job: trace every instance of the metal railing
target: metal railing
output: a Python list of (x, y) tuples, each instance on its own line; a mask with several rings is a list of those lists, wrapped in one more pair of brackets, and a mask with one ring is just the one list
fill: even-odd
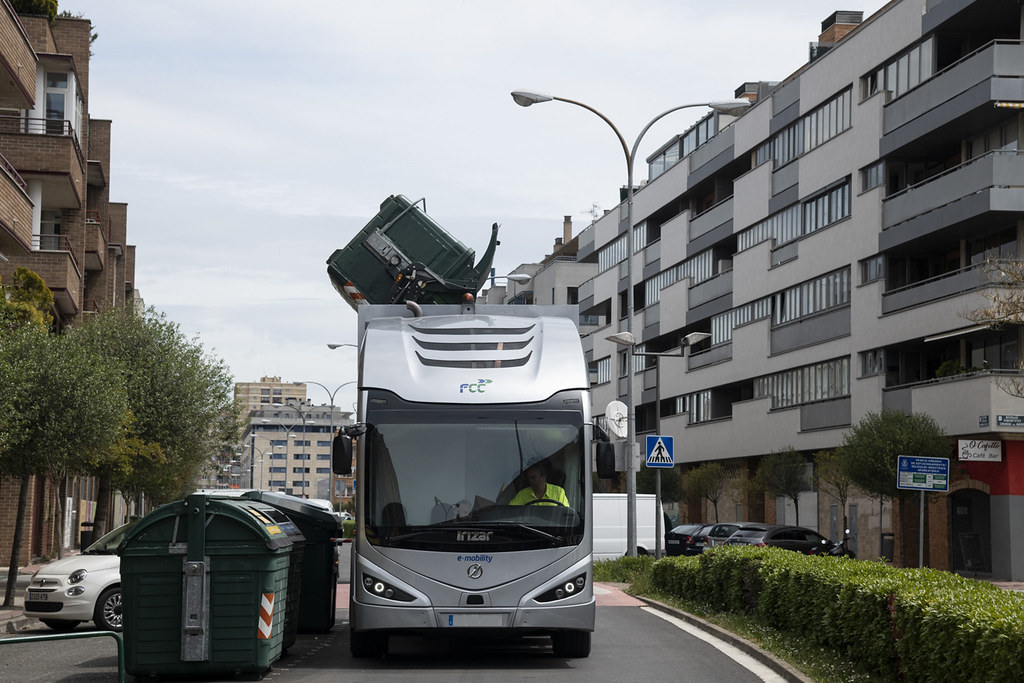
[(0, 133), (61, 136), (70, 138), (81, 165), (85, 167), (85, 159), (75, 130), (68, 120), (23, 117), (19, 116), (0, 116)]
[(101, 637), (110, 637), (115, 640), (117, 647), (118, 671), (118, 683), (124, 683), (126, 679), (125, 668), (125, 656), (123, 639), (120, 634), (112, 631), (98, 631), (96, 632), (81, 632), (62, 634), (51, 634), (35, 636), (29, 636), (14, 638), (0, 639), (0, 645), (6, 645), (35, 642), (42, 642), (56, 640), (64, 640)]
[(32, 236), (32, 251), (48, 251), (65, 252), (69, 255), (75, 267), (78, 271), (78, 262), (67, 236), (58, 234), (54, 235), (49, 234), (45, 235), (40, 234)]

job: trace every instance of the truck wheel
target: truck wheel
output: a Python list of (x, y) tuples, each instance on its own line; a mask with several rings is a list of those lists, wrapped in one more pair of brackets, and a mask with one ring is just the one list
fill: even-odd
[(382, 658), (387, 655), (389, 638), (387, 632), (379, 631), (360, 632), (354, 631), (350, 631), (350, 652), (354, 658)]
[(588, 657), (591, 651), (591, 632), (587, 631), (562, 631), (552, 634), (552, 640), (553, 653), (556, 657), (565, 658), (584, 658)]

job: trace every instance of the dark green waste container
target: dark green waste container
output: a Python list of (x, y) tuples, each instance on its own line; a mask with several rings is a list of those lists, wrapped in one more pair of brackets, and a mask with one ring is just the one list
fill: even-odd
[(413, 202), (401, 195), (392, 195), (382, 202), (379, 213), (342, 249), (336, 250), (327, 261), (329, 276), (334, 287), (354, 309), (360, 304), (403, 303), (410, 300), (422, 303), (445, 304), (459, 304), (465, 292), (476, 294), (489, 274), (497, 241), (497, 224), (493, 225), (489, 244), (478, 264), (473, 264), (475, 252), (444, 230), (418, 206), (423, 200)]
[(261, 491), (253, 491), (243, 494), (243, 498), (260, 501), (279, 510), (292, 520), (304, 538), (302, 565), (301, 589), (299, 593), (298, 632), (303, 633), (321, 633), (330, 630), (335, 622), (335, 609), (338, 575), (338, 554), (336, 542), (342, 537), (342, 521), (338, 515), (306, 500), (285, 494)]
[(293, 542), (299, 532), (289, 529), (275, 508), (255, 501), (196, 494), (184, 500), (165, 505), (139, 520), (120, 545), (126, 673), (136, 676), (197, 676), (265, 674), (282, 654), (286, 627), (289, 571)]

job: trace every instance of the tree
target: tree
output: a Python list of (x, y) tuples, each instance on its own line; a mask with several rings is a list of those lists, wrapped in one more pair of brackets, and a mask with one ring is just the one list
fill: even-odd
[(684, 477), (682, 489), (684, 496), (689, 500), (705, 498), (712, 503), (715, 514), (715, 522), (719, 522), (718, 503), (728, 490), (730, 485), (730, 474), (724, 466), (716, 462), (707, 462), (689, 471)]
[(54, 300), (53, 295), (41, 277), (26, 268), (19, 267), (15, 269), (11, 284), (4, 285), (0, 278), (0, 333), (27, 326), (36, 325), (44, 329), (52, 327), (53, 319), (50, 313)]
[[(949, 457), (950, 443), (944, 431), (931, 416), (920, 413), (907, 414), (892, 410), (884, 410), (880, 413), (868, 413), (843, 437), (843, 460), (846, 471), (855, 485), (867, 493), (877, 495), (881, 498), (898, 499), (902, 502), (908, 492), (897, 487), (899, 456), (926, 457)], [(900, 533), (902, 557), (906, 533)], [(901, 514), (901, 525), (905, 518)]]
[[(988, 306), (966, 312), (965, 317), (971, 321), (997, 329), (1007, 326), (1016, 326), (1024, 324), (1024, 261), (1018, 258), (1008, 259), (988, 258), (981, 267), (993, 285), (984, 292), (989, 301)], [(997, 381), (1001, 389), (1013, 396), (1024, 398), (1024, 380), (1010, 377), (1002, 377)], [(1024, 369), (1024, 363), (1018, 363), (1018, 369)]]
[(838, 448), (831, 450), (824, 450), (816, 452), (813, 456), (815, 467), (815, 475), (819, 483), (818, 490), (824, 490), (838, 501), (842, 512), (842, 526), (844, 530), (848, 528), (847, 505), (853, 485), (853, 480), (846, 470), (843, 450)]
[(98, 534), (107, 528), (110, 492), (118, 487), (130, 496), (137, 498), (144, 494), (155, 504), (187, 495), (200, 469), (226, 444), (236, 444), (241, 438), (243, 416), (233, 398), (233, 378), (223, 361), (207, 354), (199, 342), (185, 337), (176, 324), (151, 308), (141, 312), (124, 308), (108, 310), (71, 329), (68, 334), (82, 339), (85, 344), (117, 360), (123, 368), (131, 421), (123, 440), (93, 463), (100, 482), (99, 502), (95, 524)]
[[(679, 501), (682, 497), (682, 492), (680, 468), (675, 467), (669, 468), (660, 468), (661, 474), (661, 492), (662, 500)], [(637, 492), (645, 494), (655, 494), (655, 468), (644, 467), (637, 470)]]
[(10, 568), (4, 602), (4, 607), (12, 607), (27, 508), (29, 486), (32, 475), (53, 476), (81, 470), (84, 460), (108, 447), (118, 436), (126, 414), (125, 396), (119, 371), (98, 354), (70, 338), (49, 334), (40, 325), (29, 325), (0, 335), (0, 371), (9, 381), (6, 386), (8, 397), (0, 425), (3, 434), (0, 452), (0, 474), (20, 480), (17, 512), (12, 543)]
[(11, 4), (17, 14), (36, 15), (46, 16), (52, 23), (58, 12), (58, 0), (11, 0)]
[(794, 505), (796, 516), (796, 524), (800, 525), (799, 514), (799, 494), (810, 489), (810, 483), (806, 471), (806, 463), (803, 456), (791, 446), (781, 451), (773, 452), (761, 458), (754, 476), (755, 482), (765, 490), (775, 496), (782, 496), (790, 499)]

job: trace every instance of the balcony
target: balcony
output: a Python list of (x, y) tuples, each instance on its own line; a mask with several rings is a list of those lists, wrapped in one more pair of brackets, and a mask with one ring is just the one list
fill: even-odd
[(960, 224), (992, 212), (1002, 212), (1007, 221), (1024, 206), (1024, 155), (1016, 151), (994, 151), (964, 163), (888, 197), (883, 200), (882, 223), (883, 231), (879, 238), (880, 251), (884, 251), (907, 243), (941, 229)]
[(880, 156), (884, 157), (936, 133), (956, 140), (962, 134), (964, 117), (971, 117), (971, 128), (983, 129), (1005, 114), (991, 106), (997, 100), (1021, 101), (1021, 80), (1024, 76), (1024, 45), (1017, 41), (994, 41), (939, 72), (917, 87), (887, 104), (883, 114), (883, 136), (880, 143)]
[(86, 164), (75, 132), (69, 121), (38, 119), (14, 116), (0, 116), (0, 146), (11, 165), (27, 180), (41, 181), (48, 206), (54, 208), (81, 208), (82, 204)]
[(85, 271), (100, 271), (104, 270), (109, 235), (102, 222), (102, 218), (98, 211), (89, 210), (85, 212), (85, 236), (86, 240), (85, 257)]
[(1024, 417), (1020, 399), (1007, 393), (1011, 383), (1024, 380), (1024, 374), (1016, 370), (988, 370), (887, 388), (883, 392), (883, 408), (928, 414), (950, 434), (1024, 434)]
[(9, 109), (32, 109), (36, 95), (36, 70), (37, 58), (16, 14), (12, 12), (9, 3), (3, 3), (3, 9), (0, 9), (0, 30), (5, 38), (0, 41), (0, 68), (6, 76), (0, 80), (0, 108)]
[(72, 316), (78, 313), (83, 278), (80, 267), (69, 240), (66, 235), (35, 235), (32, 241), (32, 252), (29, 256), (26, 266), (42, 277), (48, 288), (53, 292), (56, 306), (61, 315)]
[(733, 216), (733, 197), (730, 196), (690, 220), (689, 227), (689, 240), (693, 241), (721, 226), (728, 225), (728, 234), (731, 234), (731, 223)]
[(27, 184), (17, 171), (4, 156), (0, 155), (0, 192), (0, 204), (6, 208), (4, 214), (0, 219), (0, 253), (15, 253), (28, 250), (32, 237), (32, 204), (26, 192)]
[(991, 284), (983, 268), (968, 267), (962, 269), (924, 280), (900, 288), (885, 292), (882, 296), (882, 313), (887, 314), (985, 288)]

